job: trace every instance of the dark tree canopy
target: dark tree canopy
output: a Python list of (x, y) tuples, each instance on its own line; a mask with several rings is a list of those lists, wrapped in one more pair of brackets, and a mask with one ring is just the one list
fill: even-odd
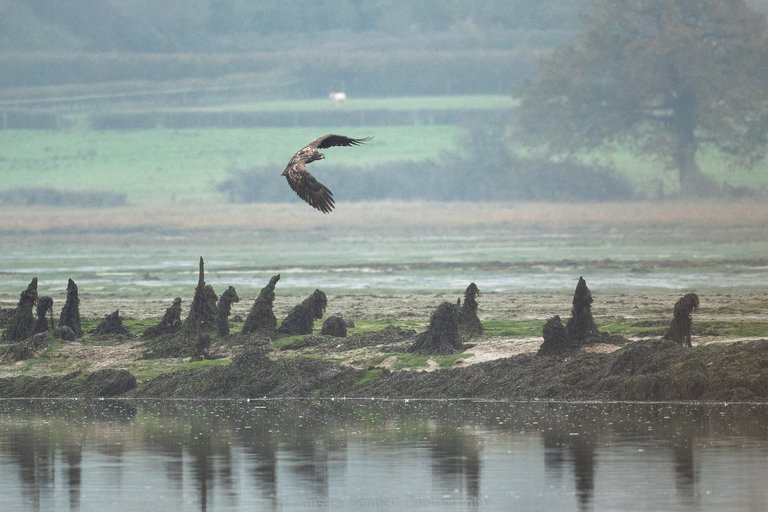
[(522, 135), (554, 152), (567, 154), (609, 143), (623, 143), (641, 153), (655, 156), (679, 174), (681, 193), (691, 195), (709, 190), (697, 164), (697, 155), (703, 145), (711, 145), (748, 166), (764, 156), (768, 139), (768, 45), (764, 17), (750, 10), (744, 0), (591, 0), (592, 9), (585, 19), (586, 29), (574, 44), (559, 49), (541, 62), (540, 77), (522, 91), (519, 118)]

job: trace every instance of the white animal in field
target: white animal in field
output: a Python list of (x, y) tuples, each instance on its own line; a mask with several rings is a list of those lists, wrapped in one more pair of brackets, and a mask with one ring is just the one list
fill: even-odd
[(345, 92), (333, 92), (329, 93), (329, 98), (335, 102), (342, 102), (346, 100), (347, 96)]

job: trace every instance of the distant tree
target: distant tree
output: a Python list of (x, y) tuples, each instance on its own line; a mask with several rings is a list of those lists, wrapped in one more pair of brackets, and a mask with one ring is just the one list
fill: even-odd
[(768, 131), (768, 50), (764, 17), (753, 12), (743, 0), (589, 0), (593, 7), (585, 19), (586, 30), (573, 44), (559, 49), (542, 61), (539, 78), (522, 89), (519, 122), (522, 135), (556, 153), (572, 153), (579, 150), (617, 142), (655, 156), (679, 174), (681, 193), (693, 195), (711, 190), (697, 164), (697, 155), (703, 144), (709, 144), (750, 166), (765, 155)]

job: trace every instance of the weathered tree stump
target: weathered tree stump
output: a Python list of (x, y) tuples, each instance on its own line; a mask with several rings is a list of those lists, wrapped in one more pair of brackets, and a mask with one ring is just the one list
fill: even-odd
[(57, 331), (59, 339), (66, 341), (76, 341), (77, 337), (73, 330), (68, 326), (60, 326)]
[(36, 303), (36, 314), (37, 318), (34, 330), (34, 333), (42, 333), (55, 328), (52, 314), (53, 300), (50, 296), (40, 296)]
[(347, 337), (347, 325), (343, 318), (339, 315), (334, 315), (327, 318), (323, 323), (321, 331), (321, 335), (325, 335), (337, 337)]
[(239, 298), (234, 287), (229, 286), (227, 290), (223, 293), (218, 302), (216, 318), (216, 326), (219, 336), (224, 337), (230, 335), (229, 317), (231, 310), (232, 304), (239, 302)]
[(34, 307), (38, 297), (37, 290), (38, 279), (35, 276), (25, 290), (21, 292), (19, 302), (7, 327), (3, 334), (3, 340), (10, 342), (19, 342), (24, 340), (33, 335), (36, 322), (33, 312)]
[(46, 333), (37, 333), (23, 340), (9, 344), (4, 349), (0, 349), (0, 360), (19, 361), (29, 359), (44, 351), (49, 346), (48, 341), (48, 337)]
[(699, 299), (697, 293), (688, 293), (679, 299), (674, 306), (673, 319), (669, 329), (665, 335), (665, 339), (690, 347), (692, 346), (691, 336), (692, 332), (692, 314), (699, 306)]
[(82, 336), (82, 332), (80, 319), (79, 306), (78, 288), (75, 282), (69, 278), (67, 288), (67, 295), (64, 306), (60, 314), (59, 323), (59, 334), (62, 339), (69, 339), (63, 337), (62, 333), (70, 337), (70, 333), (63, 330), (66, 326), (74, 335), (76, 339)]
[(566, 326), (568, 337), (575, 341), (581, 342), (593, 335), (599, 333), (591, 311), (591, 305), (593, 301), (592, 295), (583, 277), (580, 277), (573, 297), (571, 317), (567, 322)]
[(142, 335), (143, 338), (150, 338), (168, 334), (172, 334), (177, 332), (182, 328), (181, 313), (181, 305), (182, 299), (177, 296), (169, 308), (167, 308), (163, 317), (157, 325), (147, 328)]
[(471, 283), (466, 289), (464, 295), (464, 301), (461, 305), (458, 311), (458, 318), (459, 330), (464, 336), (469, 337), (482, 334), (483, 328), (477, 314), (478, 306), (477, 297), (481, 294), (475, 283)]
[(449, 354), (461, 352), (464, 348), (459, 335), (458, 313), (456, 306), (448, 302), (444, 302), (432, 313), (429, 325), (426, 331), (418, 335), (414, 343), (407, 351), (422, 354)]
[(569, 338), (568, 333), (559, 316), (555, 315), (546, 322), (543, 328), (543, 336), (544, 340), (538, 351), (538, 355), (553, 356), (557, 356), (566, 355), (578, 349), (575, 343)]
[(98, 336), (109, 335), (131, 336), (131, 333), (123, 326), (122, 319), (119, 315), (119, 310), (115, 310), (114, 312), (107, 315), (104, 318), (97, 326), (94, 331), (94, 335)]
[(280, 273), (272, 277), (267, 286), (261, 289), (259, 296), (256, 299), (243, 325), (241, 333), (245, 334), (253, 332), (259, 329), (275, 329), (277, 326), (277, 321), (273, 311), (273, 305), (275, 298), (275, 287), (280, 278)]
[(212, 287), (205, 283), (204, 274), (204, 260), (200, 256), (199, 265), (199, 278), (189, 313), (183, 324), (182, 329), (186, 334), (196, 334), (205, 332), (215, 330), (216, 326), (217, 302), (218, 298)]
[(324, 292), (316, 288), (314, 292), (291, 310), (283, 321), (278, 329), (279, 332), (287, 335), (308, 334), (312, 334), (314, 324), (314, 320), (322, 318), (327, 305), (327, 298)]
[(213, 359), (209, 352), (211, 344), (211, 338), (209, 334), (205, 333), (199, 333), (192, 348), (191, 360), (196, 361)]

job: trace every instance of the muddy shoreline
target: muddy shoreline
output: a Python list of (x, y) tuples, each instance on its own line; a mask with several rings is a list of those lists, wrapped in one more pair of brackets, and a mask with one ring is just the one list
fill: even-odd
[[(592, 290), (595, 301), (591, 309), (598, 326), (626, 340), (618, 344), (592, 343), (565, 358), (535, 356), (542, 339), (542, 324), (554, 315), (569, 317), (573, 292), (546, 291), (506, 293), (481, 290), (478, 317), (487, 327), (485, 335), (468, 341), (472, 346), (452, 360), (430, 358), (416, 363), (406, 361), (401, 352), (389, 353), (394, 344), (402, 350), (407, 341), (382, 334), (387, 324), (420, 333), (427, 326), (431, 312), (443, 301), (454, 303), (461, 293), (330, 294), (325, 317), (338, 314), (365, 327), (342, 341), (317, 336), (302, 348), (284, 351), (263, 340), (234, 336), (215, 341), (211, 349), (216, 359), (195, 364), (185, 355), (149, 360), (142, 358), (146, 349), (139, 333), (161, 317), (170, 300), (159, 297), (83, 296), (80, 312), (89, 330), (105, 315), (119, 309), (134, 337), (87, 337), (67, 344), (50, 337), (28, 360), (0, 360), (0, 397), (80, 397), (123, 396), (199, 398), (218, 397), (248, 398), (300, 396), (420, 397), (431, 398), (768, 401), (768, 296), (756, 287), (745, 289), (723, 287), (723, 283), (704, 283), (696, 290), (664, 289)], [(762, 202), (715, 203), (559, 204), (484, 205), (471, 216), (464, 215), (466, 205), (409, 203), (351, 204), (335, 212), (330, 226), (324, 218), (296, 215), (299, 205), (214, 206), (202, 213), (193, 207), (130, 207), (97, 211), (74, 209), (4, 209), (4, 232), (10, 237), (56, 233), (96, 236), (139, 232), (162, 233), (223, 231), (249, 233), (257, 229), (290, 237), (314, 232), (341, 234), (354, 229), (411, 232), (455, 226), (501, 226), (525, 230), (544, 227), (558, 232), (572, 229), (639, 234), (682, 227), (709, 232), (717, 227), (716, 243), (737, 249), (742, 241), (767, 238), (768, 209)], [(660, 340), (676, 300), (688, 291), (697, 291), (702, 303), (694, 318), (693, 348), (685, 348)], [(304, 292), (280, 290), (274, 304), (274, 314), (282, 319)], [(232, 310), (232, 318), (246, 316), (255, 296), (244, 294)], [(0, 307), (13, 308), (18, 300), (18, 289), (0, 296)], [(751, 256), (749, 269), (760, 272), (763, 255)], [(680, 265), (698, 262), (684, 257), (673, 260)], [(640, 266), (632, 271), (653, 273), (654, 267)], [(189, 307), (192, 289), (184, 297), (183, 308)], [(64, 297), (55, 295), (57, 310)]]
[[(313, 335), (295, 349), (281, 350), (271, 339), (235, 334), (214, 343), (215, 366), (190, 367), (189, 357), (174, 357), (147, 362), (142, 360), (146, 341), (136, 337), (92, 338), (62, 345), (29, 361), (0, 361), (0, 397), (274, 398), (293, 397), (466, 398), (520, 400), (669, 400), (768, 401), (768, 341), (761, 335), (734, 336), (711, 327), (723, 322), (763, 324), (768, 318), (768, 298), (762, 294), (725, 292), (702, 295), (702, 305), (694, 317), (694, 348), (686, 348), (662, 339), (678, 291), (635, 294), (596, 294), (593, 310), (598, 327), (622, 321), (640, 325), (658, 325), (641, 336), (617, 332), (618, 340), (586, 343), (577, 353), (564, 357), (537, 356), (542, 340), (539, 324), (556, 313), (567, 319), (571, 298), (566, 294), (483, 294), (480, 298), (480, 317), (486, 326), (510, 319), (530, 323), (536, 331), (529, 335), (489, 332), (469, 341), (470, 346), (447, 367), (440, 368), (439, 358), (427, 359), (426, 367), (399, 367), (405, 347), (426, 324), (435, 305), (454, 298), (436, 294), (388, 296), (329, 296), (328, 313), (359, 321), (408, 325), (394, 330), (384, 327), (342, 338)], [(129, 308), (146, 325), (157, 318), (157, 308), (142, 301)], [(137, 368), (149, 364), (175, 364), (143, 378)], [(104, 302), (95, 307), (84, 304), (87, 316), (111, 309), (116, 303)], [(294, 297), (283, 297), (275, 306), (276, 315), (281, 318)]]
[(768, 340), (706, 345), (690, 349), (659, 339), (633, 342), (622, 348), (606, 353), (583, 351), (566, 358), (548, 357), (527, 353), (461, 367), (431, 371), (391, 371), (380, 368), (360, 369), (314, 358), (273, 359), (262, 350), (246, 351), (234, 358), (231, 364), (201, 369), (191, 369), (165, 374), (139, 384), (129, 371), (118, 369), (102, 369), (92, 373), (76, 372), (57, 377), (9, 377), (0, 379), (0, 397), (92, 398), (119, 397), (206, 399), (215, 398), (270, 398), (291, 397), (324, 398), (336, 397), (457, 399), (462, 398), (506, 400), (604, 400), (766, 402), (768, 398)]

